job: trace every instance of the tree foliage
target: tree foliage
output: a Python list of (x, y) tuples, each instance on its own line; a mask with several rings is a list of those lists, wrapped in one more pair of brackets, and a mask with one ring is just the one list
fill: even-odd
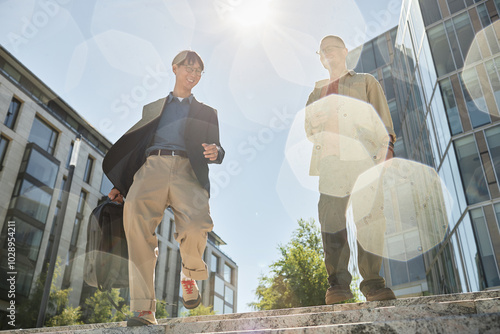
[[(294, 232), (291, 239), (287, 244), (278, 246), (281, 257), (269, 266), (270, 272), (266, 275), (261, 275), (255, 294), (258, 301), (248, 304), (256, 310), (266, 310), (321, 305), (325, 304), (325, 292), (329, 286), (324, 261), (320, 229), (316, 225), (314, 220), (306, 221), (301, 218), (298, 222), (299, 227)], [(354, 291), (355, 298), (346, 302), (353, 302), (358, 301), (359, 292)]]
[[(58, 258), (55, 268), (48, 301), (45, 323), (44, 325), (49, 327), (53, 326), (74, 325), (81, 324), (80, 318), (81, 314), (80, 307), (73, 308), (68, 306), (68, 296), (72, 289), (67, 289), (61, 290), (55, 287), (55, 283), (62, 273), (62, 269), (60, 265), (60, 259)], [(42, 271), (35, 281), (34, 287), (28, 299), (22, 302), (19, 307), (17, 314), (16, 324), (22, 328), (31, 328), (36, 326), (39, 311), (43, 295), (44, 288), (47, 275), (47, 271)]]
[(213, 309), (213, 307), (211, 306), (205, 306), (202, 304), (199, 305), (199, 306), (193, 309), (191, 309), (185, 312), (182, 312), (181, 316), (192, 316), (211, 315), (215, 315), (216, 313)]
[(166, 301), (162, 300), (157, 300), (156, 304), (156, 308), (155, 315), (156, 319), (160, 319), (167, 318), (169, 315), (167, 311), (166, 310)]
[[(86, 299), (85, 302), (86, 308), (89, 315), (85, 323), (100, 323), (117, 322), (125, 320), (127, 316), (132, 316), (132, 313), (128, 310), (128, 306), (123, 303), (124, 299), (119, 294), (119, 289), (113, 289), (109, 292), (103, 292), (97, 289), (94, 295)], [(115, 303), (117, 305), (122, 304), (120, 311), (115, 309), (106, 295), (107, 293)]]

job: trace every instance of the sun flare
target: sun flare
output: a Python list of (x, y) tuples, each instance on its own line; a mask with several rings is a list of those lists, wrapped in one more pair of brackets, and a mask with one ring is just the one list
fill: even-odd
[(270, 15), (269, 0), (261, 0), (259, 1), (246, 1), (234, 9), (231, 16), (234, 23), (243, 27), (254, 27), (262, 25), (269, 21)]

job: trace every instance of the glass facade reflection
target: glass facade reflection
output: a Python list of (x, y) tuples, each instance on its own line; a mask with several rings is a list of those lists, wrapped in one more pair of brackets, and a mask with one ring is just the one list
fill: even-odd
[[(15, 221), (16, 255), (16, 269), (18, 273), (16, 281), (16, 290), (23, 296), (27, 297), (30, 291), (40, 250), (41, 243), (54, 189), (55, 179), (59, 169), (59, 162), (35, 144), (31, 143), (27, 145), (11, 199), (8, 212), (8, 221)], [(0, 240), (0, 245), (4, 251), (7, 247), (7, 224), (4, 224)], [(0, 272), (7, 273), (7, 258), (0, 259)], [(0, 290), (5, 290), (5, 286), (1, 283)]]
[(58, 133), (55, 129), (39, 117), (35, 117), (28, 140), (31, 142), (37, 143), (39, 146), (50, 154), (53, 154), (55, 150), (55, 146), (57, 141)]
[[(500, 122), (498, 117), (500, 82), (498, 73), (500, 53), (498, 29), (491, 29), (494, 20), (498, 19), (498, 9), (484, 1), (460, 0), (405, 0), (396, 39), (392, 72), (396, 80), (396, 93), (404, 142), (413, 144), (404, 146), (409, 158), (429, 165), (435, 168), (449, 191), (453, 202), (449, 224), (449, 235), (443, 243), (423, 254), (423, 267), (420, 272), (427, 272), (426, 277), (428, 292), (433, 294), (474, 291), (500, 286), (498, 266), (500, 261), (498, 218), (500, 203), (499, 179), (500, 159)], [(469, 66), (468, 54), (470, 49), (478, 59)], [(478, 44), (476, 36), (487, 42)], [(399, 275), (399, 282), (405, 282)]]

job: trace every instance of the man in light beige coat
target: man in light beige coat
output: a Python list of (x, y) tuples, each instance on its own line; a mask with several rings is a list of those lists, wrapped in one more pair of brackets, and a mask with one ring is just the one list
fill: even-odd
[[(368, 147), (366, 155), (376, 163), (392, 158), (395, 137), (392, 120), (385, 96), (379, 82), (371, 75), (348, 70), (346, 66), (347, 49), (342, 39), (337, 36), (326, 36), (320, 43), (319, 56), (323, 66), (329, 71), (330, 79), (317, 82), (307, 102), (305, 128), (308, 137), (314, 144), (310, 170), (310, 174), (319, 176), (320, 199), (318, 205), (327, 273), (330, 286), (326, 293), (325, 300), (326, 304), (334, 304), (353, 298), (350, 288), (352, 277), (348, 270), (350, 251), (347, 238), (346, 223), (346, 211), (353, 183), (359, 174), (368, 168), (358, 162), (368, 160), (363, 157), (346, 161), (340, 157), (342, 152), (352, 153), (360, 144), (353, 142), (350, 150), (339, 144), (338, 140), (349, 141), (342, 136), (342, 124), (338, 120), (332, 123), (332, 119), (339, 119), (331, 116), (332, 109), (347, 110), (345, 116), (359, 114), (366, 104), (375, 110), (383, 131), (375, 135), (375, 139), (366, 141), (373, 144), (373, 153)], [(363, 279), (359, 288), (369, 301), (395, 299), (394, 293), (386, 287), (384, 278), (379, 275), (382, 259), (379, 255), (366, 251), (358, 243), (358, 266)], [(374, 236), (383, 245), (383, 230), (378, 230)], [(335, 106), (322, 104), (323, 98), (330, 99)], [(343, 170), (346, 177), (340, 177), (333, 170)]]

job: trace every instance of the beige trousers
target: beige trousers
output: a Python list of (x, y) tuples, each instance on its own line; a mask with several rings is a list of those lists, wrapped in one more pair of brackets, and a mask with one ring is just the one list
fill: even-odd
[(134, 181), (128, 193), (124, 208), (124, 227), (128, 244), (129, 261), (130, 307), (131, 311), (155, 311), (156, 307), (155, 290), (155, 268), (158, 255), (158, 242), (155, 230), (162, 220), (166, 207), (171, 206), (175, 219), (175, 232), (174, 236), (179, 245), (182, 262), (182, 270), (186, 276), (198, 280), (208, 278), (208, 271), (205, 263), (202, 258), (206, 245), (208, 231), (212, 230), (213, 224), (209, 214), (208, 193), (199, 183), (191, 167), (189, 159), (178, 156), (155, 156), (148, 157), (145, 163), (137, 172), (134, 177)]

